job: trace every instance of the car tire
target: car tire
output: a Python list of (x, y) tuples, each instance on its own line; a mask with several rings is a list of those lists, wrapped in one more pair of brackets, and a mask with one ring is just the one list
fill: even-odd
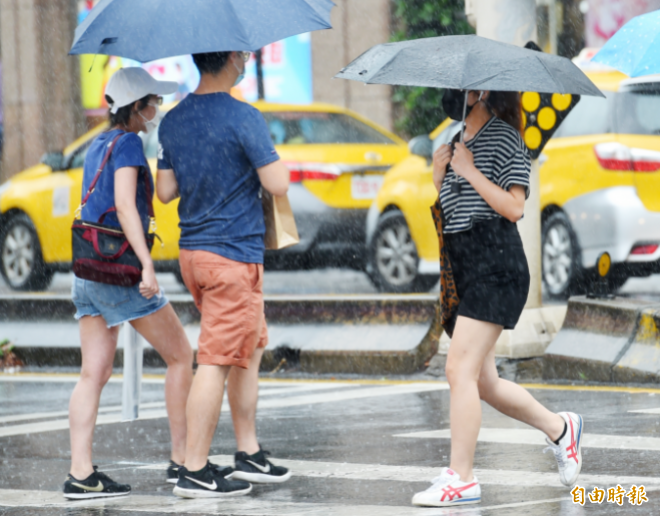
[(566, 299), (572, 295), (585, 293), (589, 283), (586, 277), (585, 272), (580, 262), (580, 252), (578, 240), (569, 219), (565, 213), (560, 211), (551, 215), (543, 222), (542, 231), (542, 277), (544, 286), (549, 296), (558, 299)]
[(415, 243), (412, 239), (408, 225), (402, 213), (396, 209), (385, 213), (380, 218), (370, 244), (367, 271), (372, 282), (380, 292), (399, 293), (427, 292), (437, 283), (439, 276), (427, 275), (420, 275), (418, 271), (419, 260)]
[(3, 278), (10, 288), (17, 291), (40, 291), (45, 290), (50, 286), (54, 273), (44, 262), (41, 248), (37, 233), (33, 224), (29, 217), (24, 214), (18, 214), (9, 219), (0, 232), (0, 272)]

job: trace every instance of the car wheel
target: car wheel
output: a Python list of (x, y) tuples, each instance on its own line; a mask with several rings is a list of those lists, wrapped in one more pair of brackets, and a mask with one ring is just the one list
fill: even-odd
[(419, 275), (418, 270), (419, 260), (416, 247), (405, 219), (402, 213), (398, 211), (390, 211), (381, 216), (371, 242), (369, 254), (368, 274), (375, 286), (382, 292), (400, 293), (421, 292), (426, 292), (438, 281), (438, 277), (423, 275)]
[(7, 283), (13, 290), (23, 291), (32, 290), (44, 290), (48, 288), (55, 273), (44, 263), (40, 245), (36, 231), (30, 219), (24, 214), (14, 216), (10, 219), (0, 233), (0, 272)]
[(568, 218), (564, 212), (557, 212), (548, 217), (543, 223), (542, 234), (542, 278), (548, 293), (551, 297), (565, 299), (586, 289), (586, 285), (583, 279), (584, 274), (580, 261), (580, 254), (577, 239)]

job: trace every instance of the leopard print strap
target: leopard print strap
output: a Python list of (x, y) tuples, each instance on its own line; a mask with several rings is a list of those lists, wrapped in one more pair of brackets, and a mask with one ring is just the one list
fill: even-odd
[(443, 231), (443, 215), (439, 197), (431, 208), (432, 216), (436, 226), (439, 244), (440, 280), (441, 324), (450, 337), (452, 336), (456, 315), (460, 300), (457, 293), (452, 268), (447, 251), (444, 244)]

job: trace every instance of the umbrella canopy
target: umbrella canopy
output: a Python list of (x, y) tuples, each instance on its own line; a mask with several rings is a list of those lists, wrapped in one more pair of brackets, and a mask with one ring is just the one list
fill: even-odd
[(660, 10), (633, 18), (614, 34), (597, 54), (593, 57), (592, 61), (613, 67), (631, 77), (636, 77), (660, 73)]
[(103, 54), (120, 56), (146, 62), (161, 58), (189, 54), (222, 51), (255, 51), (270, 43), (295, 35), (316, 30), (331, 28), (330, 12), (334, 4), (329, 0), (101, 0), (75, 32), (74, 42), (70, 54)]
[(363, 54), (334, 77), (359, 81), (371, 84), (379, 84), (447, 88), (466, 90), (520, 91), (604, 96), (579, 68), (566, 58), (534, 51), (476, 36), (444, 36), (377, 45)]

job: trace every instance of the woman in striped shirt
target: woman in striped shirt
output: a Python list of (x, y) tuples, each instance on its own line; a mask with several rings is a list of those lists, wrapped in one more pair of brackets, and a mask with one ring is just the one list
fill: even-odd
[[(447, 329), (452, 339), (447, 358), (446, 373), (450, 386), (451, 463), (426, 491), (418, 493), (413, 498), (414, 505), (443, 506), (480, 502), (480, 485), (473, 473), (474, 454), (481, 423), (481, 399), (503, 413), (546, 433), (548, 445), (557, 459), (561, 481), (569, 487), (576, 481), (581, 465), (582, 417), (570, 412), (553, 413), (538, 402), (522, 387), (512, 382), (499, 378), (495, 362), (495, 344), (504, 329), (514, 329), (527, 300), (530, 280), (527, 262), (516, 224), (523, 216), (524, 204), (529, 193), (530, 157), (521, 135), (520, 94), (511, 92), (469, 91), (464, 141), (438, 147), (433, 158), (433, 181), (439, 193), (442, 210), (443, 238), (459, 301), (457, 310)], [(442, 106), (449, 117), (460, 121), (463, 116), (464, 91), (446, 90)]]

